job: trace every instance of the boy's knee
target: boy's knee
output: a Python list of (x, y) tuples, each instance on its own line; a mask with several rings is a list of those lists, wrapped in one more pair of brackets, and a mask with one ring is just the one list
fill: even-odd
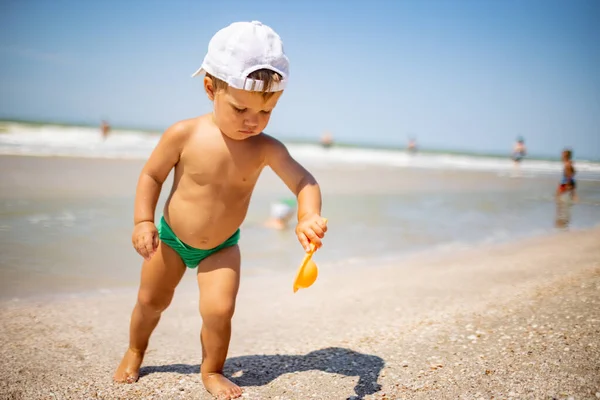
[(160, 313), (164, 311), (170, 304), (173, 296), (167, 294), (157, 295), (153, 293), (146, 291), (141, 291), (138, 295), (138, 303), (142, 308), (145, 311), (156, 313)]
[(231, 320), (234, 314), (235, 310), (235, 301), (220, 301), (213, 304), (201, 304), (200, 310), (201, 316), (204, 322), (211, 323), (217, 323), (226, 322)]

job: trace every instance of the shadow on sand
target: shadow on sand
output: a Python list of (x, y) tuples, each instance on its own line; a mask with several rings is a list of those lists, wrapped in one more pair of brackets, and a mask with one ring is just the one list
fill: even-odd
[[(240, 386), (261, 386), (265, 385), (282, 375), (289, 373), (316, 370), (348, 376), (358, 376), (359, 380), (354, 388), (355, 395), (348, 394), (345, 398), (356, 400), (365, 398), (364, 396), (378, 392), (381, 388), (377, 381), (384, 364), (384, 360), (377, 356), (364, 354), (343, 348), (332, 347), (311, 352), (304, 355), (257, 355), (236, 357), (227, 360), (224, 373), (235, 383)], [(200, 365), (178, 364), (159, 366), (149, 366), (141, 368), (140, 377), (154, 373), (163, 372), (169, 372), (183, 374), (194, 374), (199, 373)]]

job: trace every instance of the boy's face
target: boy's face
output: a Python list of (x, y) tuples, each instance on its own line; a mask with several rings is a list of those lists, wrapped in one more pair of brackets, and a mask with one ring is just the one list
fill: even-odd
[(260, 93), (241, 90), (229, 87), (225, 90), (214, 91), (211, 84), (205, 83), (205, 88), (209, 97), (214, 103), (214, 115), (216, 124), (223, 133), (230, 138), (236, 140), (243, 140), (261, 133), (266, 127), (270, 119), (271, 114), (283, 92), (277, 92), (268, 98), (264, 98)]

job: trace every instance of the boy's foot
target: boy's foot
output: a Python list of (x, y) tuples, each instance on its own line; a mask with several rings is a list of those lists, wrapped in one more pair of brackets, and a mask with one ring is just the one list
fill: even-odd
[(219, 400), (227, 400), (239, 398), (242, 394), (242, 389), (223, 376), (222, 374), (216, 373), (202, 373), (202, 380), (206, 390)]
[(113, 377), (113, 381), (121, 383), (135, 383), (139, 378), (139, 370), (141, 366), (143, 358), (143, 354), (132, 350), (128, 349), (125, 354)]

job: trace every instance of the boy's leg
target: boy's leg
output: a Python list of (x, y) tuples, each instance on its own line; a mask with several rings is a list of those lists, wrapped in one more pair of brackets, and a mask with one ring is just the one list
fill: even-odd
[(129, 347), (114, 375), (113, 379), (118, 382), (134, 383), (139, 378), (139, 371), (150, 336), (157, 324), (163, 311), (167, 308), (171, 301), (176, 287), (185, 273), (186, 267), (177, 253), (164, 243), (160, 242), (157, 251), (151, 259), (142, 263), (141, 280), (137, 302), (132, 313), (130, 325), (130, 338)]
[(222, 375), (223, 368), (228, 350), (231, 332), (231, 320), (233, 316), (240, 278), (240, 265), (241, 261), (239, 247), (235, 245), (224, 249), (208, 257), (199, 264), (197, 277), (200, 294), (200, 311), (203, 323), (201, 332), (202, 354), (201, 372), (204, 385), (211, 394), (220, 398), (231, 399), (241, 396), (242, 390)]

